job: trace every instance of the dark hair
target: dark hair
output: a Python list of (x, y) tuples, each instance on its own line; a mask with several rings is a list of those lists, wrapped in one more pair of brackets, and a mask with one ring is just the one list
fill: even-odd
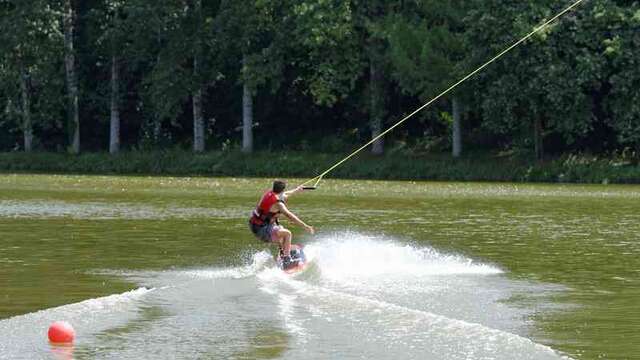
[(273, 192), (274, 192), (278, 194), (282, 192), (286, 187), (286, 182), (282, 180), (275, 180), (273, 184)]

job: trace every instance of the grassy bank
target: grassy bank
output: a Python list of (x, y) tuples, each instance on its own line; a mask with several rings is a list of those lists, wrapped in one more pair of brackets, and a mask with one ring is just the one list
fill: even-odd
[[(259, 177), (313, 177), (341, 159), (345, 154), (323, 154), (300, 152), (260, 152), (250, 155), (234, 152), (211, 152), (197, 155), (184, 151), (159, 151), (155, 152), (127, 152), (114, 156), (104, 153), (87, 153), (76, 156), (58, 153), (0, 153), (0, 173), (64, 173), (87, 174), (232, 176)], [(456, 160), (447, 155), (429, 155), (421, 156), (396, 153), (378, 157), (365, 154), (352, 159), (331, 173), (328, 177), (406, 180), (496, 181), (529, 182), (619, 183), (640, 183), (640, 165), (617, 159), (607, 159), (584, 156), (566, 156), (540, 163), (505, 156), (471, 155)]]

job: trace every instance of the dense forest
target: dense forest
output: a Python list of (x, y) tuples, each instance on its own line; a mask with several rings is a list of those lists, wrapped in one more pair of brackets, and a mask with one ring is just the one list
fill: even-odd
[[(566, 7), (573, 1), (457, 0), (160, 0), (0, 0), (0, 151), (84, 152), (162, 149), (221, 150), (289, 150), (342, 152), (364, 143)], [(640, 2), (620, 0), (589, 0), (470, 80), (372, 147), (373, 154), (403, 147), (415, 152), (514, 151), (541, 158), (569, 153), (636, 154), (640, 151)]]

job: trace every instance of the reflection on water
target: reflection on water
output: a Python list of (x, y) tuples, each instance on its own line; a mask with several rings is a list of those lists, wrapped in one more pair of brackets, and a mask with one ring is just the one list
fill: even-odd
[(50, 353), (52, 358), (56, 360), (74, 360), (74, 353), (75, 347), (72, 345), (50, 344)]
[(290, 337), (288, 333), (278, 328), (272, 327), (268, 324), (256, 324), (259, 328), (252, 334), (248, 334), (248, 349), (244, 351), (239, 352), (232, 355), (232, 358), (239, 359), (275, 359), (282, 358), (288, 348)]
[(55, 320), (69, 320), (79, 335), (72, 355), (77, 358), (281, 358), (313, 354), (326, 358), (389, 358), (401, 354), (407, 358), (512, 358), (514, 353), (525, 359), (554, 358), (560, 356), (542, 343), (577, 358), (633, 358), (640, 350), (638, 303), (640, 263), (639, 187), (327, 181), (320, 190), (291, 199), (291, 207), (321, 232), (316, 236), (295, 239), (307, 243), (307, 253), (314, 259), (309, 270), (292, 279), (275, 270), (272, 258), (246, 231), (246, 215), (268, 183), (266, 179), (142, 178), (15, 175), (0, 178), (0, 328), (0, 354), (11, 354), (10, 358), (51, 358), (55, 353), (46, 341), (46, 327)]

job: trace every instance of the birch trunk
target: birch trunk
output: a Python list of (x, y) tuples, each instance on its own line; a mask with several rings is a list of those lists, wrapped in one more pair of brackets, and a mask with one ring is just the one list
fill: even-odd
[(243, 117), (243, 134), (242, 151), (246, 153), (251, 153), (253, 150), (253, 97), (249, 85), (245, 83), (243, 86)]
[(452, 102), (453, 127), (452, 132), (452, 155), (456, 158), (461, 156), (462, 150), (462, 138), (461, 119), (461, 115), (462, 111), (460, 102), (457, 97), (453, 97)]
[[(374, 59), (371, 59), (370, 64), (370, 125), (373, 139), (380, 135), (382, 131), (382, 117), (383, 112), (382, 108), (384, 105), (381, 92), (381, 77)], [(372, 143), (372, 153), (376, 155), (381, 155), (384, 151), (384, 143), (382, 138), (381, 138)]]
[[(193, 152), (203, 152), (205, 149), (204, 126), (202, 111), (202, 89), (198, 88), (194, 93), (192, 97), (193, 117), (193, 129), (194, 133)], [(194, 63), (195, 66), (195, 60)]]
[(22, 96), (23, 133), (24, 137), (24, 152), (32, 152), (33, 132), (32, 123), (31, 108), (31, 103), (28, 73), (23, 70), (20, 75), (20, 85)]
[[(195, 80), (198, 84), (198, 85), (192, 96), (193, 120), (193, 134), (194, 138), (193, 143), (193, 152), (203, 152), (205, 149), (205, 133), (203, 116), (202, 105), (203, 92), (201, 82), (201, 73), (200, 69), (202, 60), (202, 43), (198, 37), (196, 40), (193, 64), (193, 69)], [(201, 26), (202, 22), (201, 14), (202, 8), (202, 4), (201, 0), (195, 0), (193, 3), (194, 13), (195, 11), (194, 17), (198, 25)]]
[(69, 134), (71, 138), (71, 152), (77, 155), (80, 151), (80, 127), (79, 120), (78, 93), (77, 76), (75, 66), (74, 41), (73, 42), (74, 32), (74, 20), (75, 14), (70, 0), (65, 0), (64, 28), (65, 64), (65, 69), (67, 84), (68, 98)]
[(119, 76), (118, 59), (116, 56), (112, 56), (111, 79), (111, 88), (110, 111), (110, 139), (109, 152), (112, 154), (117, 154), (120, 149), (120, 123), (119, 100)]

